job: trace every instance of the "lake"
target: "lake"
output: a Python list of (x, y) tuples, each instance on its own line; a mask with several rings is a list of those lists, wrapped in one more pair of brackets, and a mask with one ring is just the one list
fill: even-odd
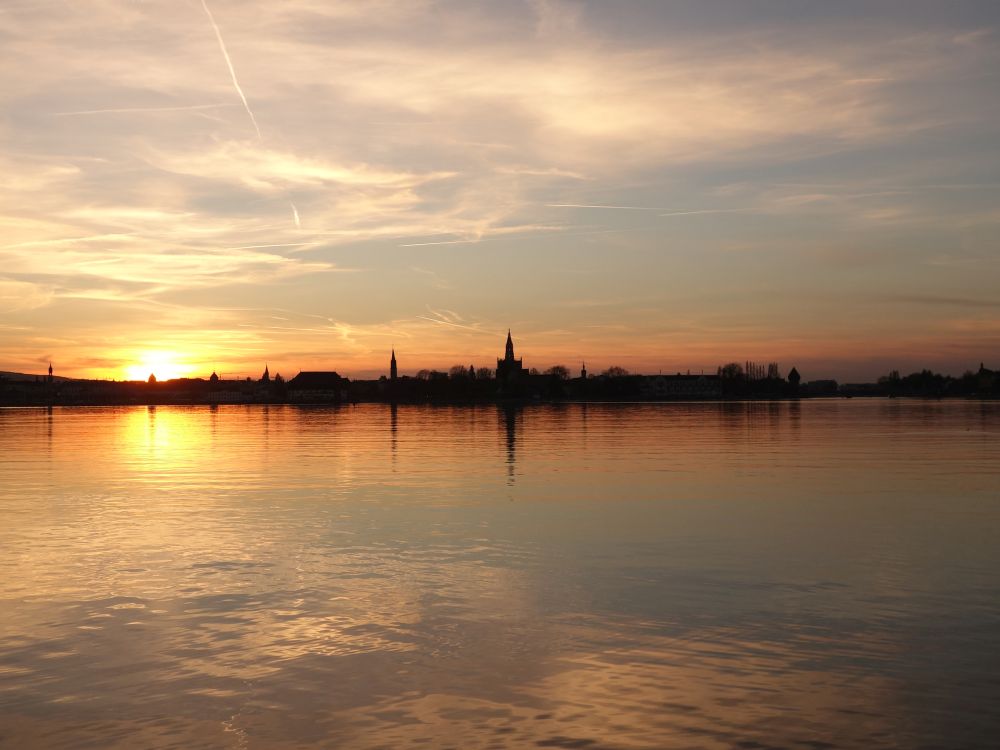
[(835, 748), (996, 748), (1000, 723), (1000, 403), (853, 399), (771, 403), (533, 405), (523, 408), (360, 405), (328, 408), (277, 406), (0, 409), (0, 746), (14, 748)]

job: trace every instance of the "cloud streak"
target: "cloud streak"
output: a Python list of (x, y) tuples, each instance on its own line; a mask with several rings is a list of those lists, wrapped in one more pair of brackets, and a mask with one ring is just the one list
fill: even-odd
[(108, 114), (155, 113), (209, 110), (237, 106), (229, 103), (216, 103), (210, 104), (150, 107), (129, 107), (109, 108), (56, 112), (51, 114), (60, 117)]

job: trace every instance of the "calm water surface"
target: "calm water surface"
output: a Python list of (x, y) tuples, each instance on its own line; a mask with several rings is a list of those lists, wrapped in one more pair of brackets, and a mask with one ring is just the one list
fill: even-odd
[(855, 401), (791, 403), (536, 406), (523, 409), (364, 406), (314, 409), (293, 407), (0, 409), (0, 746), (14, 748), (830, 748), (997, 747), (1000, 730), (1000, 403)]

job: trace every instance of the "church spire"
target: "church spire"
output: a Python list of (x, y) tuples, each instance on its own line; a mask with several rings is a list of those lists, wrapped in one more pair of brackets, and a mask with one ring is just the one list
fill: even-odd
[(397, 379), (397, 361), (395, 356), (394, 347), (393, 347), (391, 352), (390, 369), (390, 379), (394, 381)]
[(514, 352), (514, 347), (513, 343), (510, 329), (509, 328), (506, 342), (505, 357), (505, 361), (511, 362), (515, 359)]
[(267, 363), (260, 382), (266, 382), (264, 383), (270, 382), (269, 368), (268, 369)]

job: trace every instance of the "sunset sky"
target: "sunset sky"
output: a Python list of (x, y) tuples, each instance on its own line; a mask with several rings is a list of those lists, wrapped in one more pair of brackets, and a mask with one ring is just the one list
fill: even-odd
[(383, 373), (394, 345), (404, 374), (426, 367), (496, 364), (509, 326), (526, 367), (618, 365), (645, 372), (711, 369), (730, 360), (777, 361), (809, 378), (873, 379), (892, 368), (961, 371), (1000, 363), (1000, 2), (556, 2), (481, 2), (283, 0), (3, 0), (0, 20), (0, 371), (41, 372), (51, 359), (60, 375), (111, 378), (222, 373), (229, 376), (331, 368), (354, 378)]

